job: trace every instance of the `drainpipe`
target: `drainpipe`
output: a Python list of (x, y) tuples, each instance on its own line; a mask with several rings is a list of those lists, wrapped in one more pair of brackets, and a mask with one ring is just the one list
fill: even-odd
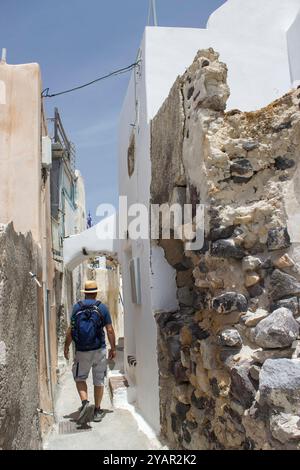
[(47, 380), (48, 387), (50, 392), (52, 404), (53, 402), (53, 386), (52, 382), (51, 365), (50, 350), (49, 339), (49, 335), (48, 320), (47, 316), (48, 304), (47, 300), (48, 296), (47, 289), (47, 284), (45, 280), (43, 283), (43, 308), (44, 330), (44, 336), (45, 344), (46, 358)]
[(42, 238), (42, 272), (43, 280), (42, 278), (43, 296), (43, 308), (44, 330), (44, 338), (45, 344), (46, 360), (47, 382), (51, 400), (52, 406), (54, 409), (54, 398), (52, 378), (51, 369), (51, 360), (49, 338), (49, 332), (48, 317), (47, 313), (50, 308), (48, 296), (48, 275), (47, 244), (47, 236), (46, 231), (47, 227), (46, 210), (46, 188), (45, 185), (42, 189), (42, 199), (43, 205), (42, 209), (43, 217), (42, 231), (43, 229)]

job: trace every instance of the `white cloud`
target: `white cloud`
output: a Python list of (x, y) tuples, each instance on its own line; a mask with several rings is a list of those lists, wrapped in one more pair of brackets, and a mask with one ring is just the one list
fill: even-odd
[(73, 133), (72, 139), (78, 149), (89, 148), (101, 147), (105, 145), (109, 145), (113, 143), (116, 139), (116, 129), (118, 122), (117, 116), (112, 116), (105, 119), (102, 119), (96, 123), (90, 126), (82, 128), (78, 131)]
[(106, 134), (115, 131), (115, 129), (117, 125), (118, 119), (116, 115), (109, 117), (101, 120), (95, 124), (92, 125), (88, 127), (86, 127), (78, 131), (73, 134), (73, 138), (77, 140), (82, 139), (96, 137), (100, 136), (102, 134)]

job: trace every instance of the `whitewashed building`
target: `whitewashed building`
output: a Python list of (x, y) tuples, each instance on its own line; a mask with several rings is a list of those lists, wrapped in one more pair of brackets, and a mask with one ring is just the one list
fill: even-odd
[[(247, 111), (259, 109), (285, 93), (294, 86), (300, 84), (300, 57), (297, 50), (300, 40), (300, 0), (229, 0), (210, 16), (206, 29), (147, 27), (137, 57), (141, 62), (132, 75), (120, 118), (119, 155), (120, 195), (128, 196), (128, 206), (138, 202), (149, 206), (151, 175), (150, 146), (150, 123), (166, 98), (177, 76), (182, 74), (192, 62), (198, 50), (213, 47), (220, 55), (220, 59), (227, 64), (229, 71), (228, 78), (231, 94), (228, 107)], [(175, 277), (175, 272), (165, 260), (163, 250), (154, 245), (147, 239), (133, 240), (120, 240), (119, 259), (122, 267), (125, 316), (125, 371), (131, 387), (132, 397), (137, 407), (156, 432), (159, 432), (159, 399), (156, 328), (154, 313), (158, 310), (172, 310), (177, 308)]]

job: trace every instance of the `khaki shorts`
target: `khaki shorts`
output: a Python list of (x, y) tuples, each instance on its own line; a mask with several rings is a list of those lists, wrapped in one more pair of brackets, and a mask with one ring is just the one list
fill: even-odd
[(95, 386), (99, 386), (104, 385), (104, 380), (106, 376), (107, 365), (106, 354), (106, 349), (99, 349), (94, 351), (76, 351), (76, 352), (72, 369), (73, 375), (75, 381), (86, 381), (89, 375), (91, 369), (92, 369), (93, 383)]

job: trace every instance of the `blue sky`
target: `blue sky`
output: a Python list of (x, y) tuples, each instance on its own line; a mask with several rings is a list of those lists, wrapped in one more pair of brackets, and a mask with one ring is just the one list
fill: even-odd
[[(134, 62), (147, 19), (148, 9), (148, 0), (42, 0), (0, 0), (0, 47), (7, 47), (7, 62), (12, 64), (32, 62), (38, 62), (42, 68), (43, 88), (49, 87), (52, 93), (76, 86)], [(97, 204), (104, 202), (116, 204), (118, 199), (117, 130), (118, 118), (129, 80), (129, 74), (104, 81), (74, 93), (46, 100), (47, 117), (52, 117), (54, 106), (58, 107), (67, 133), (76, 146), (77, 154), (77, 166), (83, 175), (86, 187), (87, 209), (91, 211), (94, 221)], [(156, 0), (159, 26), (204, 27), (210, 13), (223, 4), (225, 0)]]

